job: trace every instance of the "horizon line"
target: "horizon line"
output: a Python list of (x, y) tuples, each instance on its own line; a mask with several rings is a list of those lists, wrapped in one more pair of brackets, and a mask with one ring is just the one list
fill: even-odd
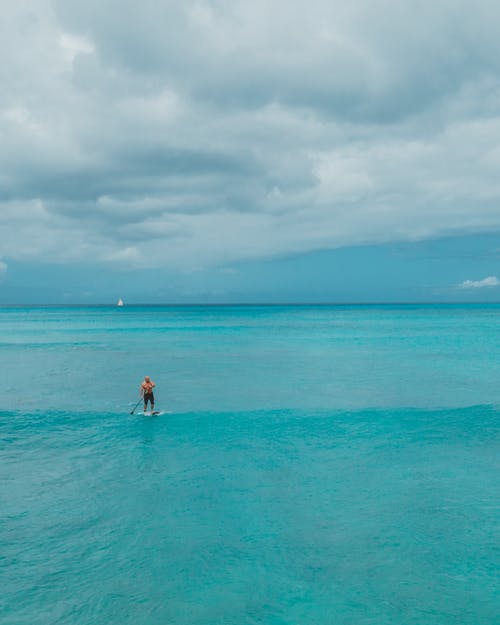
[(119, 306), (115, 303), (0, 303), (0, 307), (22, 307), (71, 308), (75, 307), (116, 308), (122, 309), (127, 308), (152, 307), (258, 307), (265, 306), (269, 307), (288, 306), (354, 306), (421, 306), (444, 305), (456, 306), (469, 305), (473, 306), (488, 305), (500, 305), (500, 300), (496, 301), (383, 301), (360, 301), (326, 302), (317, 301), (305, 302), (295, 302), (291, 301), (275, 302), (212, 302), (146, 303), (148, 302), (126, 304)]

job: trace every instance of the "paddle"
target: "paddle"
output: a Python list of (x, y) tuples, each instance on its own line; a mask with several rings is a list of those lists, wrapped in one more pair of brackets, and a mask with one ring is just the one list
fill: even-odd
[(133, 409), (130, 413), (131, 415), (134, 414), (134, 413), (138, 406), (143, 400), (143, 398), (141, 397)]

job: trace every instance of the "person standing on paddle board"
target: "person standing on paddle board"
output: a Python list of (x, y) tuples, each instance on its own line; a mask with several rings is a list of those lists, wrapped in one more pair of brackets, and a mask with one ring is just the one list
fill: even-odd
[(144, 380), (140, 387), (140, 394), (143, 398), (144, 402), (144, 412), (148, 411), (147, 410), (147, 405), (149, 401), (152, 413), (154, 410), (154, 399), (153, 388), (155, 387), (155, 383), (151, 380), (149, 376), (145, 376)]

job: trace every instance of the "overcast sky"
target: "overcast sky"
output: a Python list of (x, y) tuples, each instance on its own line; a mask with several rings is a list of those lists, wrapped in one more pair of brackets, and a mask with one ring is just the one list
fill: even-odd
[(148, 301), (421, 300), (500, 299), (500, 10), (496, 1), (272, 0), (181, 1), (153, 0), (0, 0), (0, 301), (106, 301), (117, 298)]

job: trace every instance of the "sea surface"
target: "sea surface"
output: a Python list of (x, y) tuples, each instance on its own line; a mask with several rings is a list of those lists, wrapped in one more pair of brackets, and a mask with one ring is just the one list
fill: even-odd
[[(0, 624), (13, 625), (491, 625), (499, 622), (500, 518), (500, 306), (444, 306), (123, 307), (0, 308)], [(156, 381), (157, 418), (132, 413), (144, 374)]]

